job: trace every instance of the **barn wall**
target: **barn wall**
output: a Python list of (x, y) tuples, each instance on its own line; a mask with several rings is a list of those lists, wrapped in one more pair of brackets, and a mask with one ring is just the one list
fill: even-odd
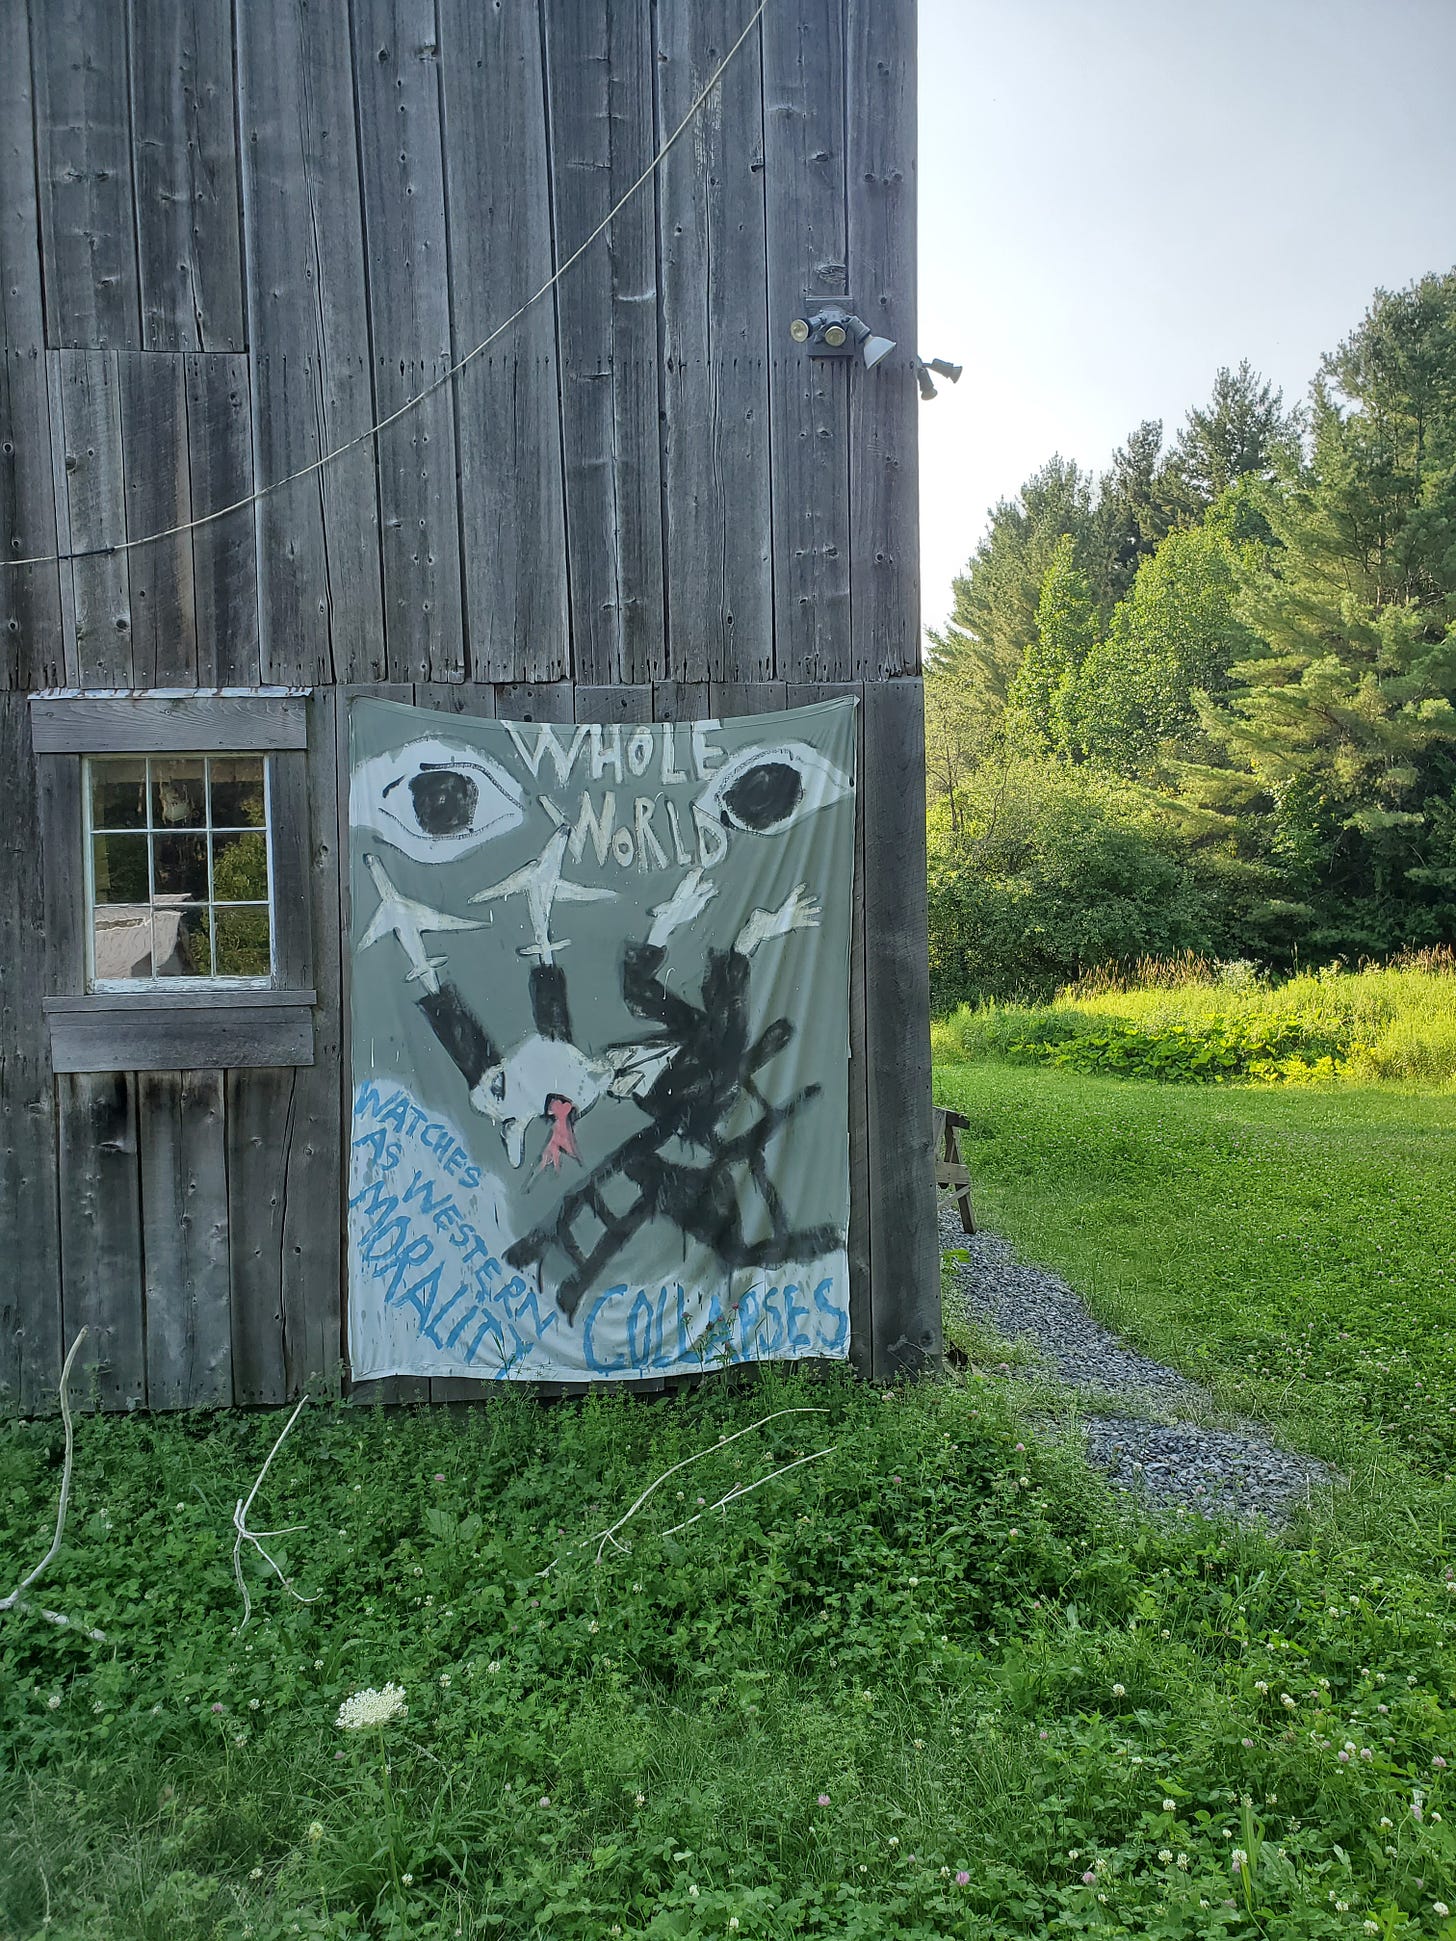
[[(0, 1406), (48, 1407), (65, 1344), (84, 1321), (98, 1337), (94, 1392), (106, 1407), (279, 1402), (341, 1366), (339, 1191), (344, 1037), (339, 751), (348, 692), (513, 718), (611, 721), (737, 714), (849, 691), (864, 697), (852, 1008), (855, 1334), (863, 1368), (883, 1377), (939, 1353), (931, 1193), (917, 584), (913, 0), (776, 0), (653, 181), (530, 314), (376, 441), (362, 435), (484, 338), (577, 248), (673, 130), (749, 15), (748, 0), (350, 0), (19, 0), (0, 11), (0, 528), (7, 557), (95, 549), (212, 512), (344, 445), (345, 454), (252, 507), (165, 542), (0, 575), (0, 1183)], [(40, 1008), (68, 950), (64, 897), (48, 916), (26, 692), (57, 686), (204, 686), (262, 683), (308, 686), (316, 1064), (291, 1070), (52, 1076)], [(845, 294), (900, 348), (876, 370), (807, 358), (786, 329), (807, 295)]]

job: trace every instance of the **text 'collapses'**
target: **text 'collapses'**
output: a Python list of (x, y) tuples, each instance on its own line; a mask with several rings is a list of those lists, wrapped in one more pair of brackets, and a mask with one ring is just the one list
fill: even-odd
[[(536, 1279), (507, 1271), (500, 1257), (514, 1236), (487, 1236), (471, 1213), (484, 1176), (448, 1122), (423, 1110), (402, 1087), (386, 1092), (366, 1081), (355, 1095), (351, 1162), (350, 1229), (356, 1270), (381, 1285), (385, 1310), (410, 1320), (414, 1334), (448, 1360), (500, 1376), (520, 1372), (550, 1335), (553, 1361), (560, 1362), (564, 1320)], [(580, 1305), (580, 1360), (588, 1373), (621, 1376), (733, 1364), (770, 1358), (841, 1357), (848, 1343), (847, 1292), (832, 1275), (806, 1284), (757, 1282), (735, 1293), (730, 1285), (687, 1288), (679, 1281), (648, 1287), (619, 1283), (591, 1291)]]

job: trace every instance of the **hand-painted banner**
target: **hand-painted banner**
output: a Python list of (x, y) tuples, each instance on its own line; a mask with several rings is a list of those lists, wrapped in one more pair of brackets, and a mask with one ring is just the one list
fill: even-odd
[(496, 723), (359, 698), (350, 705), (353, 1109), (349, 1187), (349, 1350), (354, 1377), (412, 1375), (523, 1379), (637, 1379), (746, 1361), (847, 1355), (849, 1336), (848, 964), (854, 841), (854, 701), (726, 721), (628, 726)]

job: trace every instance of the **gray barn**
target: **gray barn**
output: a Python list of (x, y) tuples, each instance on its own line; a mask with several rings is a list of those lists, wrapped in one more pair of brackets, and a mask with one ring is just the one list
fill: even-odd
[[(913, 0), (771, 0), (667, 158), (554, 286), (453, 378), (370, 437), (544, 286), (640, 177), (752, 18), (753, 0), (23, 0), (0, 8), (0, 536), (0, 776), (0, 1409), (52, 1408), (64, 1347), (85, 1324), (100, 1405), (120, 1409), (279, 1403), (343, 1368), (341, 1174), (347, 1037), (340, 781), (345, 700), (362, 691), (462, 714), (587, 723), (724, 717), (851, 691), (863, 697), (851, 1010), (854, 1353), (880, 1379), (939, 1358), (938, 1281), (930, 1168), (921, 687), (918, 677)], [(276, 909), (273, 989), (109, 990), (93, 899), (87, 758), (161, 762), (215, 750), (245, 759), (214, 766), (212, 820), (266, 767)], [(815, 300), (841, 300), (898, 347), (873, 370), (790, 337)], [(247, 962), (246, 913), (208, 907), (218, 964)], [(460, 1400), (480, 1384), (394, 1380), (354, 1391)], [(195, 521), (301, 472), (243, 509), (139, 547), (122, 544)], [(165, 799), (133, 841), (167, 845)]]

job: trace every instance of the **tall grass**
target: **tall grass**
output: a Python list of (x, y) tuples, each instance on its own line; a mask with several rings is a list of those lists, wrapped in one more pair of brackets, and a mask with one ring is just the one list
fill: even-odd
[[(1169, 1076), (1406, 1083), (1439, 1090), (1456, 1084), (1456, 950), (1444, 945), (1381, 965), (1331, 966), (1273, 982), (1248, 963), (1214, 963), (1191, 956), (1142, 962), (1133, 975), (1099, 971), (1060, 991), (1050, 1006), (965, 1006), (932, 1026), (933, 1055), (942, 1063), (1009, 1057), (1158, 1076), (1149, 1066), (1163, 1056)], [(1194, 1071), (1190, 1048), (1211, 1046), (1219, 1053)]]

